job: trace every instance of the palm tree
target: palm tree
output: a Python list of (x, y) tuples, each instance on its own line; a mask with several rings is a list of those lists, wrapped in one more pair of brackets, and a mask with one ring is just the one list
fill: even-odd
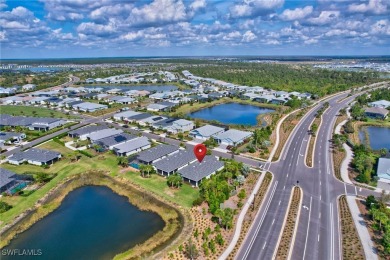
[(127, 157), (122, 156), (118, 156), (120, 157), (117, 157), (117, 161), (118, 165), (123, 166), (121, 167), (126, 167), (128, 165), (128, 161)]
[(141, 164), (139, 167), (139, 169), (141, 173), (142, 177), (146, 178), (145, 177), (145, 174), (147, 174), (147, 177), (150, 177), (150, 174), (153, 174), (155, 171), (152, 165), (147, 165)]

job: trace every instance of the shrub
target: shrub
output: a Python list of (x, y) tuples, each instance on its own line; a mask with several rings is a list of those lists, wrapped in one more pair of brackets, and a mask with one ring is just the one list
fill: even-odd
[(80, 150), (78, 150), (79, 153), (90, 158), (95, 157), (93, 155), (86, 151)]
[(0, 202), (0, 213), (3, 213), (7, 211), (12, 208), (12, 206), (5, 202), (1, 201)]

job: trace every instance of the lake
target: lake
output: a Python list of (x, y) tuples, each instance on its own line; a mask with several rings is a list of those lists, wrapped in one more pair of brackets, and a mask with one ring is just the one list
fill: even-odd
[(365, 132), (366, 130), (369, 136), (369, 143), (370, 147), (374, 150), (379, 150), (383, 148), (390, 150), (390, 128), (382, 127), (369, 126), (367, 127), (362, 127), (359, 132), (359, 137), (361, 141), (363, 144), (366, 142), (365, 137)]
[(265, 108), (251, 105), (235, 103), (228, 103), (224, 104), (216, 105), (212, 107), (202, 109), (198, 111), (188, 114), (191, 118), (197, 118), (205, 120), (216, 120), (224, 124), (232, 124), (249, 125), (254, 126), (258, 124), (257, 119), (258, 114), (264, 114), (274, 112), (274, 109)]
[(42, 257), (32, 256), (16, 256), (8, 257), (2, 256), (2, 259), (37, 259), (41, 258), (48, 259), (111, 259), (117, 254), (125, 251), (132, 247), (145, 241), (163, 228), (165, 224), (161, 217), (153, 212), (141, 211), (136, 207), (129, 203), (128, 198), (118, 195), (108, 188), (103, 186), (84, 186), (73, 191), (66, 196), (59, 208), (33, 225), (30, 229), (18, 235), (5, 249), (42, 249)]
[(127, 91), (132, 90), (144, 90), (152, 92), (155, 91), (159, 92), (168, 91), (173, 91), (178, 89), (178, 87), (173, 85), (141, 85), (133, 86), (113, 85), (109, 85), (111, 86), (103, 85), (105, 86), (97, 85), (92, 85), (88, 86), (84, 86), (87, 88), (102, 88), (106, 91), (110, 89), (119, 89)]

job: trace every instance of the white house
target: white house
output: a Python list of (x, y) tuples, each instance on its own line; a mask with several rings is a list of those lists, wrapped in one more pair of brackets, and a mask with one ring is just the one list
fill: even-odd
[(245, 139), (247, 139), (251, 137), (253, 133), (252, 132), (236, 130), (237, 129), (231, 129), (227, 131), (214, 136), (214, 138), (219, 144), (232, 145), (234, 146), (239, 144), (243, 143)]
[(26, 84), (22, 86), (22, 90), (25, 91), (31, 91), (36, 89), (36, 85), (34, 84)]
[(218, 127), (211, 125), (206, 125), (199, 128), (192, 130), (189, 134), (191, 137), (204, 140), (209, 139), (209, 138), (224, 132), (224, 128)]
[(172, 126), (165, 127), (167, 128), (165, 129), (169, 132), (175, 133), (191, 131), (194, 127), (195, 126), (193, 122), (188, 120), (182, 119), (180, 119), (173, 122)]

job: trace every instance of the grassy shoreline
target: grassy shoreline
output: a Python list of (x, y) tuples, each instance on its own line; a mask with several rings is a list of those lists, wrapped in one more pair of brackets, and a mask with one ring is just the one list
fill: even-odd
[(63, 180), (33, 207), (27, 210), (19, 221), (14, 222), (10, 227), (2, 231), (2, 240), (0, 244), (0, 248), (6, 246), (17, 234), (26, 230), (38, 221), (52, 212), (60, 206), (63, 199), (73, 190), (83, 186), (91, 185), (106, 186), (118, 194), (127, 197), (130, 203), (136, 206), (141, 210), (153, 211), (162, 217), (165, 223), (165, 227), (143, 243), (117, 255), (114, 259), (128, 259), (148, 256), (155, 250), (160, 250), (180, 236), (187, 220), (186, 217), (179, 210), (168, 204), (159, 200), (155, 197), (138, 190), (132, 185), (120, 178), (114, 178), (100, 171), (90, 171), (80, 174), (76, 174)]

